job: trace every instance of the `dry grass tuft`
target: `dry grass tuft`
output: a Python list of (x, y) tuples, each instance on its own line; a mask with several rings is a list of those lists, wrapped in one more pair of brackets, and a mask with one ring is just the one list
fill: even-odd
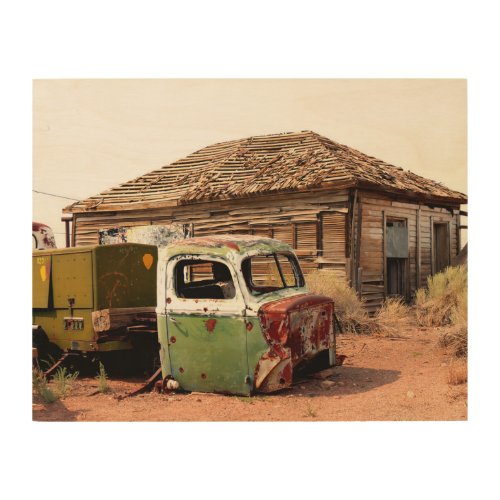
[(462, 384), (457, 386), (449, 386), (450, 390), (448, 391), (447, 395), (451, 403), (452, 402), (457, 402), (461, 401), (467, 408), (468, 404), (468, 391), (467, 384)]
[(440, 335), (439, 342), (442, 347), (451, 347), (455, 356), (460, 357), (466, 357), (468, 349), (468, 326), (467, 319), (468, 315), (467, 298), (467, 267), (463, 266), (447, 267), (445, 271), (428, 278), (428, 284), (427, 289), (419, 289), (416, 294), (415, 303), (416, 316), (419, 324), (423, 326), (444, 326), (445, 330)]
[(363, 303), (344, 278), (340, 277), (331, 271), (319, 270), (311, 273), (306, 276), (307, 285), (310, 291), (314, 293), (331, 297), (334, 301), (336, 314), (342, 326), (343, 333), (369, 333), (372, 329), (372, 321), (363, 307)]
[(384, 336), (395, 337), (401, 337), (404, 332), (408, 329), (410, 323), (410, 309), (401, 298), (389, 298), (384, 301), (382, 306), (373, 319), (372, 329), (374, 332)]
[(450, 365), (448, 375), (448, 384), (453, 385), (460, 385), (466, 383), (468, 379), (468, 370), (467, 363), (466, 359), (461, 359), (455, 361)]
[(410, 309), (401, 298), (390, 298), (386, 300), (381, 308), (374, 317), (370, 317), (363, 306), (363, 302), (345, 280), (331, 271), (320, 270), (309, 274), (306, 278), (308, 287), (311, 292), (332, 297), (335, 303), (335, 311), (345, 333), (377, 333), (384, 336), (399, 337), (408, 327), (412, 323)]
[(453, 354), (457, 357), (466, 357), (468, 350), (468, 334), (467, 323), (464, 324), (454, 325), (447, 328), (440, 334), (439, 343), (443, 347), (451, 347)]
[(428, 277), (427, 282), (427, 288), (418, 289), (415, 297), (416, 315), (418, 323), (422, 326), (443, 326), (456, 323), (467, 315), (467, 270), (466, 266), (459, 266), (457, 267), (448, 267), (444, 271)]

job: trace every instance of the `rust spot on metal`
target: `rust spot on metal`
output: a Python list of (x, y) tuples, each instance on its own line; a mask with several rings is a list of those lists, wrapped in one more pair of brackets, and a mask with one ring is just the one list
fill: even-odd
[(282, 372), (282, 375), (285, 381), (284, 383), (291, 383), (292, 379), (292, 365), (290, 364), (286, 364)]
[(176, 341), (176, 337), (174, 336), (173, 336), (170, 338), (170, 342), (173, 343), (177, 342)]
[(326, 303), (331, 303), (333, 302), (331, 298), (324, 296), (308, 293), (306, 294), (294, 295), (294, 296), (271, 302), (264, 305), (262, 309), (267, 313), (282, 313), (294, 310), (298, 310), (310, 308), (310, 307)]
[(48, 226), (42, 223), (32, 222), (32, 233), (34, 238), (36, 242), (36, 247), (34, 247), (38, 249), (51, 248), (56, 248), (56, 245), (52, 229)]
[[(255, 371), (255, 383), (256, 389), (260, 392), (271, 392), (288, 387), (292, 382), (292, 360), (290, 356), (290, 350), (286, 350), (279, 355), (271, 355), (271, 352), (265, 353), (259, 361)], [(272, 346), (271, 350), (275, 348), (276, 344)]]
[(240, 250), (239, 246), (235, 243), (230, 241), (226, 241), (225, 243), (227, 247), (231, 248), (237, 251), (239, 251)]
[(291, 350), (293, 367), (304, 359), (309, 359), (321, 351), (330, 347), (334, 340), (333, 333), (333, 303), (330, 298), (309, 294), (304, 294), (291, 297), (270, 303), (264, 305), (259, 312), (259, 317), (268, 343), (276, 350), (277, 346), (285, 346)]
[(214, 331), (217, 321), (216, 319), (209, 319), (205, 321), (206, 328), (209, 333), (211, 333)]
[(35, 231), (40, 231), (42, 227), (43, 229), (50, 227), (42, 223), (32, 222), (32, 230)]

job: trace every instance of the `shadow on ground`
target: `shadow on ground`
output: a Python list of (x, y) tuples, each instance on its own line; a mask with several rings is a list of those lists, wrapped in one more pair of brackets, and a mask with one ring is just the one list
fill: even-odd
[(320, 379), (322, 373), (314, 374), (305, 379), (299, 381), (290, 389), (267, 395), (271, 398), (274, 394), (284, 396), (285, 395), (311, 397), (335, 395), (347, 395), (367, 392), (374, 389), (394, 382), (399, 379), (401, 372), (396, 370), (389, 370), (370, 368), (363, 368), (347, 366), (342, 366), (331, 369), (331, 375)]
[(58, 400), (53, 403), (33, 403), (32, 412), (32, 421), (76, 421), (78, 416), (81, 412), (70, 411), (65, 405), (63, 400)]

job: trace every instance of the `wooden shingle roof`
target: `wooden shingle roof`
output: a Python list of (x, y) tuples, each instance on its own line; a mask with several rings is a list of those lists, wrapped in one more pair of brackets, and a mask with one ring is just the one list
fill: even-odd
[(81, 212), (149, 208), (153, 206), (186, 205), (203, 201), (231, 199), (276, 193), (308, 191), (312, 189), (343, 189), (347, 187), (361, 187), (402, 194), (424, 200), (458, 203), (466, 203), (466, 195), (450, 189), (441, 184), (384, 162), (310, 131), (259, 136), (219, 143), (206, 147), (170, 164), (84, 200), (75, 203), (65, 208), (64, 212)]

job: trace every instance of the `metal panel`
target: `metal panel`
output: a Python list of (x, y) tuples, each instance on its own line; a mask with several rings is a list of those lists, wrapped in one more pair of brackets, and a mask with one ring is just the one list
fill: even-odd
[(387, 226), (386, 229), (387, 242), (386, 251), (386, 258), (408, 258), (409, 254), (408, 243), (408, 228), (399, 226)]
[(227, 392), (239, 394), (249, 394), (251, 388), (247, 361), (245, 318), (219, 314), (214, 316), (212, 311), (204, 315), (192, 315), (177, 314), (169, 311), (167, 322), (169, 349), (173, 377), (178, 380), (183, 389), (205, 392)]
[[(73, 316), (70, 316), (68, 305), (66, 302), (65, 306), (59, 309), (51, 309), (34, 311), (33, 318), (34, 323), (40, 325), (46, 333), (50, 341), (57, 345), (62, 350), (68, 349), (88, 351), (97, 349), (95, 342), (96, 338), (93, 328), (90, 308), (80, 309), (72, 309)], [(79, 322), (80, 329), (73, 328), (72, 322)]]
[(96, 291), (96, 309), (156, 306), (156, 276), (158, 257), (158, 249), (153, 245), (129, 244), (118, 244), (98, 247), (95, 249), (96, 259), (96, 281), (95, 285)]
[(54, 255), (52, 261), (52, 282), (55, 308), (69, 308), (71, 304), (75, 308), (93, 308), (92, 273), (92, 253), (89, 249), (78, 253), (74, 252)]
[(49, 306), (50, 278), (51, 280), (51, 255), (32, 256), (32, 275), (33, 297), (33, 308), (48, 308)]

